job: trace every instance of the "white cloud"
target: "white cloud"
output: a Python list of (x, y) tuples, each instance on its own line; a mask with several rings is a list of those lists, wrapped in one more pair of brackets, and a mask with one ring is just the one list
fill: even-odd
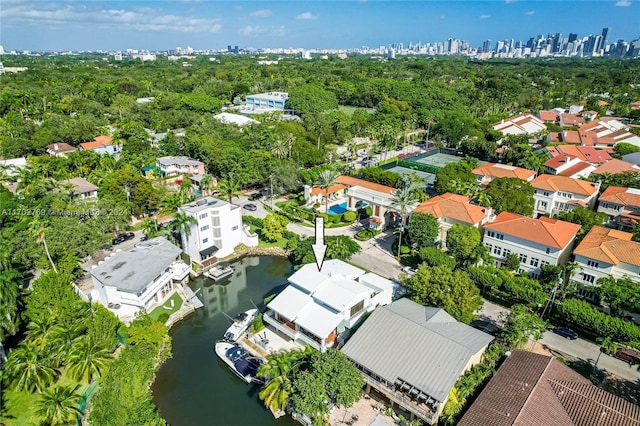
[(250, 25), (245, 27), (238, 30), (239, 34), (250, 37), (257, 37), (267, 35), (272, 36), (281, 37), (286, 35), (286, 30), (284, 26), (252, 26)]
[(615, 3), (615, 6), (622, 7), (627, 7), (631, 5), (631, 1), (627, 0), (620, 0)]
[(535, 11), (531, 10), (532, 11), (528, 11), (523, 14), (530, 16), (535, 14)]
[(487, 19), (491, 18), (491, 15), (480, 15), (479, 18), (482, 19)]
[(263, 10), (258, 10), (251, 13), (250, 12), (250, 16), (255, 17), (268, 17), (272, 15), (272, 11), (271, 11), (267, 9), (261, 9)]
[(318, 15), (314, 15), (310, 12), (305, 12), (296, 16), (296, 19), (301, 20), (310, 20), (317, 19)]
[(164, 14), (159, 10), (148, 7), (142, 7), (130, 9), (97, 9), (84, 4), (80, 5), (38, 2), (30, 2), (2, 8), (0, 14), (4, 22), (10, 23), (41, 25), (88, 26), (97, 29), (145, 31), (169, 31), (189, 33), (202, 32), (219, 32), (222, 28), (218, 20), (168, 14)]

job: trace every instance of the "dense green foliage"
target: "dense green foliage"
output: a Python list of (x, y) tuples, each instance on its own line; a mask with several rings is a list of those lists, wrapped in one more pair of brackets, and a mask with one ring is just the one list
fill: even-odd
[(453, 270), (456, 266), (456, 260), (438, 248), (434, 247), (424, 247), (418, 250), (418, 255), (421, 261), (431, 267), (439, 266), (443, 266)]
[(547, 295), (539, 281), (523, 276), (516, 275), (512, 272), (505, 269), (498, 269), (492, 266), (485, 265), (477, 267), (472, 266), (467, 269), (468, 274), (476, 285), (483, 291), (512, 304), (523, 304), (531, 308), (535, 308), (547, 299)]
[(498, 178), (491, 181), (487, 187), (486, 192), (496, 213), (500, 213), (504, 211), (529, 216), (533, 215), (534, 205), (534, 190), (530, 183), (516, 178)]
[(530, 338), (537, 340), (541, 338), (547, 327), (547, 323), (529, 310), (528, 308), (522, 305), (514, 305), (506, 319), (505, 324), (500, 333), (500, 339), (502, 343), (508, 347), (520, 349), (528, 342)]
[(466, 268), (476, 265), (481, 260), (490, 261), (491, 258), (487, 247), (482, 242), (482, 236), (477, 228), (469, 225), (455, 224), (448, 232), (446, 237), (447, 251), (456, 261), (459, 266)]
[(566, 299), (557, 306), (557, 310), (562, 319), (578, 328), (595, 334), (600, 337), (609, 337), (616, 341), (623, 342), (640, 341), (640, 328), (631, 322), (610, 316), (592, 307), (589, 303), (575, 299)]
[(610, 308), (611, 315), (616, 316), (621, 316), (625, 311), (636, 312), (640, 312), (640, 286), (629, 277), (625, 277), (618, 279), (610, 276), (598, 279), (598, 286), (597, 291), (601, 298)]
[(412, 246), (417, 249), (432, 246), (438, 236), (439, 226), (437, 219), (431, 215), (419, 213), (415, 213), (410, 216), (408, 231), (408, 236)]
[(472, 172), (472, 168), (465, 162), (449, 163), (437, 171), (435, 180), (434, 187), (438, 194), (442, 194), (447, 192), (458, 193), (457, 188), (464, 183), (477, 185), (477, 181), (475, 176)]
[[(361, 249), (360, 245), (350, 237), (345, 235), (338, 236), (329, 236), (325, 238), (325, 242), (327, 249), (325, 259), (337, 259), (346, 260), (354, 254), (359, 253)], [(299, 265), (316, 262), (311, 246), (315, 243), (315, 238), (306, 238), (301, 240), (292, 253), (291, 258), (294, 264)]]

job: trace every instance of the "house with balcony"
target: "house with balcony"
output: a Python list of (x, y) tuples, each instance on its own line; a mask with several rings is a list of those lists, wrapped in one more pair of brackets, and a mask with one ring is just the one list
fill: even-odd
[(184, 250), (190, 257), (191, 261), (204, 266), (208, 266), (216, 262), (218, 258), (223, 258), (233, 253), (236, 246), (241, 243), (253, 248), (258, 245), (258, 236), (250, 233), (247, 226), (242, 225), (242, 216), (240, 207), (222, 200), (211, 197), (204, 198), (178, 207), (179, 212), (191, 217), (193, 222), (189, 223), (189, 233), (181, 230), (181, 239)]
[(283, 335), (304, 345), (309, 345), (322, 352), (331, 347), (336, 347), (344, 342), (352, 328), (357, 324), (366, 313), (373, 311), (376, 307), (391, 303), (393, 294), (393, 282), (375, 274), (367, 272), (338, 259), (324, 261), (319, 271), (315, 263), (305, 265), (288, 278), (289, 285), (267, 305), (268, 310), (263, 317), (263, 321)]
[(357, 330), (341, 350), (356, 365), (366, 384), (366, 393), (375, 392), (376, 398), (388, 402), (395, 411), (412, 420), (416, 418), (428, 424), (435, 425), (447, 401), (451, 390), (461, 375), (479, 362), (493, 336), (457, 321), (442, 309), (423, 306), (404, 297), (388, 305), (377, 308)]
[(631, 231), (640, 221), (640, 189), (613, 186), (609, 186), (599, 197), (597, 211), (605, 213), (610, 217), (607, 226), (613, 227), (625, 231)]
[(492, 209), (473, 204), (471, 204), (469, 197), (459, 195), (450, 193), (445, 193), (425, 201), (418, 205), (412, 212), (407, 223), (410, 223), (413, 214), (426, 214), (434, 216), (438, 220), (439, 228), (437, 240), (441, 242), (443, 249), (446, 244), (446, 239), (448, 231), (456, 224), (470, 225), (479, 228), (491, 219), (492, 215)]
[(90, 272), (94, 287), (91, 293), (91, 299), (105, 306), (125, 322), (133, 320), (139, 311), (149, 312), (166, 301), (176, 290), (180, 283), (188, 277), (190, 269), (180, 258), (182, 250), (163, 237), (157, 237), (147, 241), (138, 243), (134, 249), (125, 252), (117, 251), (93, 267)]
[(542, 266), (548, 264), (559, 266), (565, 264), (571, 253), (575, 237), (582, 226), (579, 225), (543, 216), (537, 219), (508, 212), (501, 212), (492, 222), (484, 224), (484, 232), (483, 241), (494, 258), (497, 267), (503, 266), (509, 253), (517, 254), (521, 261), (518, 273), (526, 272), (533, 277), (538, 277)]
[(533, 180), (537, 173), (533, 171), (523, 168), (509, 165), (492, 163), (486, 163), (476, 168), (472, 171), (481, 186), (487, 186), (493, 179), (500, 178), (517, 178), (529, 182)]
[(247, 96), (245, 102), (240, 111), (241, 113), (248, 114), (255, 114), (279, 111), (284, 113), (292, 111), (286, 109), (286, 103), (289, 97), (288, 92), (279, 92), (275, 91), (273, 92), (262, 93)]
[(539, 176), (530, 183), (534, 189), (534, 212), (537, 216), (546, 214), (553, 216), (565, 211), (569, 211), (575, 208), (586, 208), (593, 209), (595, 205), (600, 184), (563, 176), (545, 174)]
[(203, 175), (206, 173), (204, 163), (185, 156), (165, 156), (157, 159), (156, 164), (163, 176), (187, 175)]
[(589, 290), (589, 286), (596, 286), (599, 278), (611, 276), (617, 279), (627, 277), (640, 284), (640, 242), (631, 241), (633, 234), (600, 226), (594, 226), (574, 250), (575, 261), (578, 266), (575, 270), (573, 280), (582, 285), (581, 295), (586, 298), (592, 300), (595, 292)]

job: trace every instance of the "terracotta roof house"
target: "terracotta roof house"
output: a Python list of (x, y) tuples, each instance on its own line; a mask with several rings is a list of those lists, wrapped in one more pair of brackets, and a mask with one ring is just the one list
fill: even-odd
[(459, 422), (457, 426), (630, 426), (640, 426), (640, 407), (594, 386), (590, 381), (552, 357), (515, 349), (507, 358)]
[(624, 161), (617, 159), (613, 159), (603, 164), (597, 168), (591, 173), (596, 174), (606, 174), (604, 173), (617, 174), (627, 172), (640, 172), (640, 166), (635, 164)]
[(559, 113), (555, 111), (551, 111), (541, 110), (538, 113), (538, 118), (543, 121), (546, 122), (557, 123), (559, 118)]
[(490, 251), (495, 260), (497, 266), (501, 266), (506, 260), (508, 254), (513, 253), (519, 256), (521, 261), (518, 272), (528, 272), (531, 277), (539, 276), (541, 266), (546, 264), (561, 265), (565, 263), (569, 257), (576, 235), (581, 226), (576, 224), (546, 217), (536, 219), (508, 212), (502, 212), (491, 222), (485, 224), (483, 241)]
[(559, 125), (563, 127), (580, 126), (584, 124), (585, 124), (585, 119), (582, 117), (578, 116), (575, 114), (560, 114), (559, 117)]
[(578, 207), (586, 207), (592, 209), (595, 205), (599, 187), (597, 183), (590, 182), (565, 176), (544, 174), (539, 176), (530, 183), (534, 189), (534, 210), (535, 214), (548, 214), (552, 216), (564, 211), (568, 211)]
[[(588, 177), (592, 171), (596, 169), (596, 167), (589, 163), (580, 159), (579, 157), (567, 154), (563, 154), (561, 155), (557, 155), (545, 162), (546, 169), (546, 173), (571, 177), (571, 178)], [(583, 156), (580, 152), (579, 156)]]
[(82, 143), (78, 146), (80, 150), (91, 150), (100, 154), (106, 154), (111, 155), (118, 159), (120, 154), (120, 147), (112, 144), (112, 138), (108, 136), (96, 136), (93, 141)]
[(605, 213), (609, 215), (609, 222), (607, 225), (623, 230), (631, 230), (636, 224), (640, 223), (640, 189), (613, 186), (609, 186), (599, 197), (597, 211)]
[[(578, 265), (572, 278), (586, 287), (596, 285), (599, 278), (611, 276), (617, 279), (627, 276), (640, 284), (640, 243), (632, 241), (633, 234), (599, 226), (594, 226), (574, 250), (575, 261)], [(587, 290), (581, 294), (588, 298), (594, 297)]]
[(453, 386), (463, 373), (479, 362), (493, 336), (457, 321), (442, 309), (423, 306), (406, 298), (402, 298), (388, 305), (378, 307), (354, 333), (341, 350), (358, 368), (366, 384), (367, 394), (373, 389), (390, 400), (396, 409), (400, 408), (406, 417), (417, 417), (428, 424), (436, 424)]
[(579, 131), (581, 144), (598, 147), (606, 147), (613, 148), (617, 143), (624, 142), (640, 146), (640, 137), (630, 132), (629, 127), (617, 119), (612, 117), (607, 117), (595, 120), (580, 127)]
[(531, 134), (546, 130), (546, 126), (543, 121), (539, 118), (527, 113), (524, 113), (519, 115), (508, 118), (492, 124), (493, 129), (500, 132), (504, 135), (512, 134), (516, 135), (525, 134)]
[[(412, 214), (419, 213), (432, 215), (438, 220), (439, 226), (439, 234), (438, 239), (445, 246), (448, 231), (454, 224), (461, 224), (473, 226), (478, 228), (488, 221), (492, 214), (492, 209), (483, 207), (470, 203), (470, 198), (459, 195), (450, 193), (446, 193), (430, 199), (421, 203), (413, 210)], [(408, 222), (410, 224), (411, 215)]]
[(47, 149), (46, 151), (50, 156), (55, 157), (65, 157), (69, 152), (73, 152), (78, 149), (66, 143), (62, 142), (58, 142), (53, 144), (47, 145)]
[(567, 155), (578, 158), (581, 160), (594, 164), (599, 164), (607, 162), (612, 159), (608, 152), (588, 146), (562, 145), (558, 145), (554, 146), (548, 146), (546, 149), (552, 157)]
[(524, 168), (502, 164), (490, 163), (486, 163), (476, 168), (472, 171), (481, 185), (486, 186), (494, 179), (499, 178), (517, 178), (529, 182), (534, 179), (536, 172)]

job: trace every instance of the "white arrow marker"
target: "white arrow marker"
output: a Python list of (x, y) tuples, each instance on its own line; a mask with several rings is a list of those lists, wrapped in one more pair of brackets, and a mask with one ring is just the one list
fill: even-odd
[(327, 245), (324, 244), (324, 221), (323, 217), (316, 217), (315, 222), (315, 244), (312, 245), (312, 247), (318, 271), (321, 271), (323, 263), (327, 248)]

